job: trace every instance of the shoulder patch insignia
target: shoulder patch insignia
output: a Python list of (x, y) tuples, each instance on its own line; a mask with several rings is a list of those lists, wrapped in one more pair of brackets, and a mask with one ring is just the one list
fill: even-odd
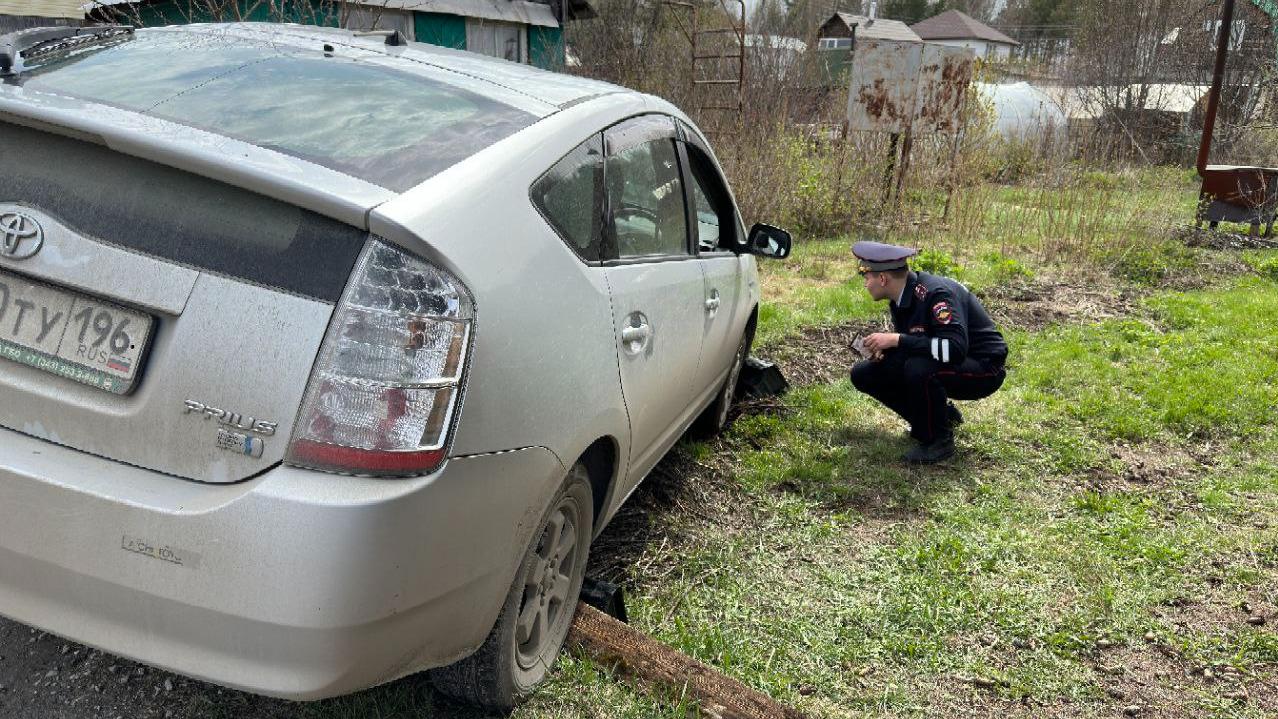
[(942, 301), (935, 304), (932, 308), (932, 312), (936, 321), (941, 324), (949, 324), (953, 318), (953, 313), (947, 302)]
[(926, 333), (926, 327), (922, 325), (915, 325), (909, 328), (909, 334)]
[(927, 289), (924, 285), (920, 283), (915, 285), (914, 293), (917, 298), (921, 300), (925, 298), (927, 294)]

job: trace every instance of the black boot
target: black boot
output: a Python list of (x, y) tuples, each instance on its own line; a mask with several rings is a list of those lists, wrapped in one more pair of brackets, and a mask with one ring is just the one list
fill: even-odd
[(954, 403), (951, 401), (947, 403), (946, 412), (949, 423), (951, 427), (955, 427), (963, 423), (964, 421), (963, 415)]
[(952, 432), (938, 437), (932, 442), (928, 444), (920, 444), (903, 455), (903, 459), (908, 463), (921, 464), (931, 464), (943, 461), (953, 456), (955, 450)]

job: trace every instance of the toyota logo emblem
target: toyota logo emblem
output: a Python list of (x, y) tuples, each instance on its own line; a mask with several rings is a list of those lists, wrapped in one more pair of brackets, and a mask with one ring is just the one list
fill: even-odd
[(41, 249), (44, 239), (43, 229), (35, 219), (25, 214), (14, 212), (0, 213), (0, 256), (15, 259), (25, 259), (34, 255)]

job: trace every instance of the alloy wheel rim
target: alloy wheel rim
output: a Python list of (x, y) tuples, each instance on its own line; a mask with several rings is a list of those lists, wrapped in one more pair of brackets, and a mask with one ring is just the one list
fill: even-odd
[(548, 520), (524, 577), (523, 597), (516, 623), (515, 638), (517, 659), (522, 669), (530, 669), (542, 660), (542, 655), (549, 644), (553, 642), (565, 615), (570, 615), (574, 605), (570, 596), (578, 549), (577, 526), (571, 503), (563, 502), (557, 507)]

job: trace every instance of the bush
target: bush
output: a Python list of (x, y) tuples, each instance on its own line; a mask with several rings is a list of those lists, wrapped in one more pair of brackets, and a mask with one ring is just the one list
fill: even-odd
[(1093, 170), (1089, 170), (1083, 172), (1080, 178), (1080, 185), (1087, 188), (1112, 191), (1120, 188), (1122, 184), (1119, 174), (1112, 172)]
[(1278, 282), (1278, 254), (1270, 257), (1256, 260), (1252, 265), (1254, 270), (1263, 277), (1270, 280)]
[(962, 268), (950, 255), (938, 250), (925, 250), (911, 261), (911, 269), (953, 278), (957, 277), (962, 272)]
[(1150, 285), (1158, 284), (1174, 272), (1190, 269), (1195, 265), (1196, 257), (1193, 251), (1183, 245), (1173, 242), (1164, 242), (1158, 244), (1126, 247), (1121, 250), (1109, 253), (1105, 258), (1111, 265), (1111, 272), (1117, 277), (1139, 283)]
[(1032, 280), (1034, 276), (1033, 272), (1021, 262), (997, 252), (984, 254), (981, 258), (991, 266), (993, 283), (1002, 285)]

